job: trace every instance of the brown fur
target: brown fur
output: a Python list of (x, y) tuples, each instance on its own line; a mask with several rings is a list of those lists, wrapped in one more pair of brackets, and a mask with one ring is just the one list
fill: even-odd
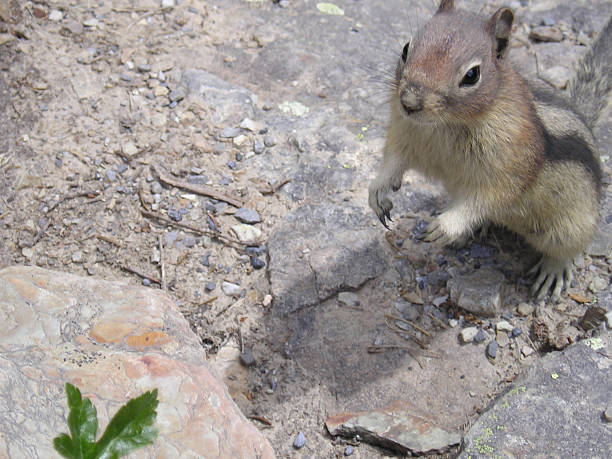
[[(399, 189), (403, 174), (407, 169), (414, 169), (442, 183), (452, 199), (452, 205), (429, 226), (426, 240), (440, 240), (446, 243), (462, 238), (487, 221), (506, 226), (521, 235), (545, 257), (540, 265), (541, 273), (534, 287), (540, 298), (555, 283), (554, 297), (571, 278), (568, 268), (572, 258), (585, 249), (593, 234), (597, 222), (599, 189), (598, 182), (599, 166), (595, 157), (595, 144), (588, 128), (580, 121), (580, 117), (564, 107), (536, 102), (525, 81), (514, 70), (505, 59), (512, 20), (512, 12), (504, 7), (486, 21), (472, 14), (455, 10), (453, 0), (444, 0), (436, 14), (410, 43), (405, 63), (399, 60), (396, 87), (392, 96), (391, 117), (380, 172), (370, 185), (370, 204), (384, 224), (392, 205), (385, 193)], [(467, 71), (478, 67), (481, 78), (475, 83), (465, 81)], [(571, 148), (574, 144), (585, 149), (578, 154)], [(563, 143), (563, 136), (573, 139), (571, 145)], [(553, 151), (560, 144), (564, 152)]]

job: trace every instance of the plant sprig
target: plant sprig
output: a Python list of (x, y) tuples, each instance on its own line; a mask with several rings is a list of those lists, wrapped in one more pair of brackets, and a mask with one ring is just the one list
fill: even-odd
[(64, 433), (53, 439), (54, 449), (65, 458), (74, 459), (113, 459), (125, 455), (134, 450), (153, 443), (157, 435), (157, 431), (153, 426), (157, 416), (156, 409), (159, 402), (157, 398), (157, 389), (146, 392), (138, 397), (130, 400), (118, 410), (109, 423), (101, 437), (96, 443), (95, 439), (98, 428), (97, 412), (95, 407), (88, 398), (83, 398), (79, 389), (67, 382), (65, 386), (69, 408), (68, 423), (70, 435)]

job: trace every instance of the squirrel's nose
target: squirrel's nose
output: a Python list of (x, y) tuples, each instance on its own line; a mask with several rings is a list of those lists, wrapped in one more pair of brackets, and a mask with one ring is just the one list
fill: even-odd
[(423, 108), (423, 100), (416, 89), (416, 88), (409, 87), (402, 90), (400, 94), (400, 101), (403, 108), (406, 113), (409, 114), (421, 111)]

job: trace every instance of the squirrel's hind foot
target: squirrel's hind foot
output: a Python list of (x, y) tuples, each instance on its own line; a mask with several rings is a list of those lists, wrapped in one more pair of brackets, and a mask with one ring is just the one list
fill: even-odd
[(543, 255), (540, 260), (528, 273), (528, 275), (538, 275), (531, 288), (531, 293), (538, 300), (543, 299), (548, 293), (550, 288), (554, 286), (550, 297), (552, 301), (557, 301), (560, 297), (561, 293), (566, 291), (569, 287), (573, 278), (572, 271), (573, 263), (571, 259), (554, 259)]

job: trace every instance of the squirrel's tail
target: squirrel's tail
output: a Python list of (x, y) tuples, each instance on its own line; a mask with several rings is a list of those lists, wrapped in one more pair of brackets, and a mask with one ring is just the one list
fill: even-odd
[(577, 110), (585, 117), (586, 123), (590, 128), (594, 126), (609, 100), (609, 95), (612, 88), (612, 16), (611, 16), (591, 47), (580, 61), (574, 78), (570, 81), (568, 86), (570, 97)]

